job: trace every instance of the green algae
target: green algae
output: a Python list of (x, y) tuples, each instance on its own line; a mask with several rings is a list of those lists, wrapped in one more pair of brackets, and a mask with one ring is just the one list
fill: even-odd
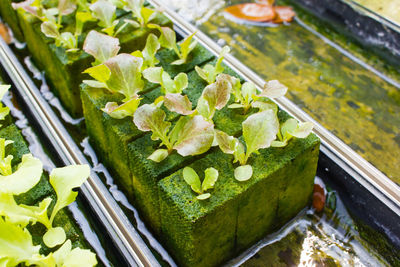
[[(280, 25), (276, 27), (261, 27), (244, 25), (224, 19), (222, 13), (212, 17), (199, 28), (216, 40), (224, 39), (226, 43), (232, 47), (232, 54), (266, 80), (277, 79), (289, 87), (288, 98), (293, 101), (322, 125), (337, 136), (394, 181), (400, 184), (400, 166), (397, 161), (400, 156), (399, 130), (400, 126), (400, 90), (391, 84), (349, 58), (298, 23), (293, 21), (290, 25)], [(304, 20), (313, 18), (300, 10), (296, 9), (299, 17)], [(400, 79), (398, 72), (389, 68), (388, 77)], [(378, 59), (373, 58), (377, 63), (379, 69), (385, 71)], [(364, 60), (364, 55), (356, 49), (356, 55)], [(345, 49), (352, 49), (355, 45), (350, 43)], [(329, 34), (328, 30), (324, 29), (324, 34)], [(335, 37), (338, 35), (330, 34)]]

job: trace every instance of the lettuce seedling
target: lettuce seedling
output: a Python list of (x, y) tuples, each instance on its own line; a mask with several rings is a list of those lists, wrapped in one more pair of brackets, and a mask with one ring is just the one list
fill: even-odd
[(187, 88), (188, 84), (188, 76), (184, 73), (179, 73), (173, 80), (167, 72), (161, 67), (152, 67), (144, 70), (143, 73), (144, 78), (153, 83), (160, 84), (162, 93), (166, 94), (169, 93), (182, 93), (183, 90)]
[(129, 21), (129, 23), (138, 28), (140, 27), (142, 28), (147, 26), (155, 17), (157, 13), (156, 11), (150, 8), (144, 7), (144, 0), (120, 0), (124, 2), (123, 7), (124, 10), (132, 12), (133, 17), (139, 22), (133, 21)]
[(198, 194), (197, 199), (199, 200), (203, 200), (208, 199), (211, 195), (210, 193), (206, 193), (206, 191), (213, 188), (218, 178), (219, 173), (216, 169), (211, 167), (206, 169), (205, 172), (205, 177), (202, 183), (201, 182), (199, 177), (195, 171), (195, 170), (190, 167), (185, 167), (183, 170), (183, 177), (186, 183), (191, 186), (191, 189)]
[(273, 141), (271, 145), (273, 147), (283, 147), (287, 145), (289, 140), (293, 138), (293, 137), (300, 138), (306, 138), (311, 132), (313, 128), (313, 124), (311, 122), (307, 122), (301, 123), (296, 120), (292, 118), (291, 118), (287, 120), (281, 125), (280, 130), (277, 135), (278, 136), (278, 140)]
[(126, 97), (122, 100), (123, 104), (119, 104), (115, 102), (109, 102), (102, 110), (114, 118), (119, 119), (129, 116), (133, 116), (133, 115), (140, 103), (140, 99), (137, 93), (144, 89), (144, 82), (142, 79), (142, 75), (141, 71), (144, 59), (135, 57), (129, 54), (120, 54), (110, 58), (102, 64), (90, 68), (84, 71), (96, 80), (83, 80), (84, 83), (92, 87), (105, 88), (112, 93), (119, 93)]
[(287, 91), (287, 87), (283, 85), (277, 80), (273, 80), (265, 83), (262, 93), (257, 94), (257, 89), (254, 84), (250, 82), (246, 82), (240, 86), (239, 80), (231, 76), (231, 80), (233, 84), (233, 94), (235, 98), (235, 103), (229, 105), (229, 108), (243, 108), (245, 114), (252, 107), (262, 108), (262, 103), (259, 102), (265, 102), (264, 98), (274, 99), (285, 95)]
[(209, 84), (211, 84), (215, 82), (217, 75), (222, 73), (224, 71), (224, 67), (221, 65), (225, 55), (230, 52), (230, 48), (228, 46), (224, 46), (221, 51), (216, 63), (215, 66), (214, 66), (210, 64), (206, 64), (203, 69), (197, 66), (196, 65), (195, 69), (198, 75), (203, 79)]
[(149, 68), (155, 67), (159, 62), (159, 61), (155, 56), (157, 52), (160, 48), (161, 47), (157, 37), (153, 33), (149, 34), (146, 41), (146, 45), (145, 47), (142, 51), (138, 50), (130, 54), (133, 55), (133, 56), (143, 58), (143, 63), (142, 70)]
[(90, 8), (92, 16), (98, 20), (98, 25), (103, 28), (102, 31), (111, 36), (114, 36), (115, 32), (115, 28), (119, 22), (119, 21), (116, 17), (116, 6), (112, 3), (109, 1), (103, 0), (99, 0), (90, 5)]
[(179, 65), (187, 63), (188, 57), (191, 51), (195, 48), (197, 44), (196, 40), (192, 42), (193, 36), (197, 33), (195, 33), (185, 38), (179, 45), (179, 49), (176, 40), (176, 34), (174, 30), (168, 27), (162, 27), (158, 25), (153, 24), (149, 24), (148, 27), (151, 28), (155, 28), (159, 30), (161, 34), (159, 40), (161, 47), (174, 50), (179, 59), (172, 62), (171, 65)]
[(216, 110), (221, 110), (229, 101), (232, 88), (232, 85), (228, 78), (231, 76), (224, 74), (217, 75), (216, 82), (215, 82), (207, 86), (203, 91), (201, 96), (198, 101), (196, 111), (208, 121), (212, 121), (214, 115)]
[(243, 133), (243, 137), (246, 147), (236, 138), (228, 135), (222, 131), (216, 130), (215, 135), (216, 140), (220, 148), (225, 153), (234, 155), (234, 163), (238, 161), (241, 166), (236, 168), (234, 173), (235, 177), (238, 181), (245, 181), (251, 178), (253, 171), (251, 165), (246, 164), (249, 158), (253, 153), (258, 153), (258, 150), (261, 149), (270, 147), (272, 142), (274, 141), (279, 130), (279, 122), (277, 117), (273, 110), (267, 110), (251, 115), (242, 123)]
[(165, 146), (167, 149), (158, 149), (147, 158), (157, 162), (164, 160), (175, 149), (181, 156), (196, 155), (204, 153), (211, 147), (214, 137), (214, 125), (204, 120), (202, 116), (197, 115), (192, 117), (188, 116), (181, 116), (174, 127), (171, 130), (171, 123), (165, 120), (166, 115), (165, 112), (154, 104), (146, 104), (139, 107), (136, 111), (133, 121), (138, 129), (145, 132), (150, 131), (152, 132), (151, 140), (161, 140), (161, 146)]
[(119, 39), (98, 32), (94, 30), (91, 30), (84, 41), (83, 50), (94, 57), (96, 61), (92, 64), (95, 66), (103, 63), (109, 59), (116, 56), (120, 50), (120, 46)]

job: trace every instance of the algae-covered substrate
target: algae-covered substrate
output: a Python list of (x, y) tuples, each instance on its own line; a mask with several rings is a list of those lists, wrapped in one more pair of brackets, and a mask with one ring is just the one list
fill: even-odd
[[(232, 54), (242, 62), (266, 80), (277, 79), (289, 87), (288, 97), (323, 126), (337, 136), (396, 183), (400, 184), (400, 164), (398, 164), (400, 156), (400, 77), (399, 70), (390, 66), (359, 46), (351, 42), (299, 8), (295, 8), (297, 15), (296, 21), (289, 24), (275, 27), (253, 26), (226, 19), (222, 8), (205, 22), (199, 25), (200, 30), (206, 33), (221, 45), (226, 44), (232, 47)], [(226, 6), (245, 1), (226, 1)], [(278, 1), (278, 4), (294, 4), (289, 1)]]

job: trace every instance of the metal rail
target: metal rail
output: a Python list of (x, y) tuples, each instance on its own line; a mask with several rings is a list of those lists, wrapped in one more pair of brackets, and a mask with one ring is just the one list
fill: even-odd
[[(0, 62), (4, 67), (15, 86), (32, 113), (53, 147), (58, 153), (64, 164), (89, 164), (81, 151), (64, 127), (49, 105), (42, 96), (40, 92), (6, 43), (0, 37)], [(125, 258), (126, 262), (131, 266), (142, 266), (146, 267), (161, 266), (156, 259), (130, 222), (110, 193), (96, 174), (92, 172), (87, 181), (82, 185), (81, 190), (84, 196), (111, 236), (112, 240)]]
[[(370, 163), (364, 159), (341, 140), (331, 133), (320, 124), (287, 98), (283, 97), (275, 101), (281, 108), (300, 121), (311, 121), (314, 125), (314, 132), (321, 140), (321, 152), (325, 154), (334, 161), (358, 182), (362, 185), (393, 211), (400, 216), (400, 187), (392, 181)], [(184, 19), (173, 10), (163, 4), (161, 0), (148, 0), (151, 4), (159, 9), (173, 22), (175, 26), (180, 28), (180, 32), (184, 32), (188, 35), (195, 33), (194, 38), (205, 47), (211, 51), (216, 55), (220, 54), (221, 48), (217, 43)], [(246, 80), (253, 82), (259, 89), (263, 88), (265, 81), (233, 56), (229, 54), (225, 56), (225, 63), (239, 74)]]

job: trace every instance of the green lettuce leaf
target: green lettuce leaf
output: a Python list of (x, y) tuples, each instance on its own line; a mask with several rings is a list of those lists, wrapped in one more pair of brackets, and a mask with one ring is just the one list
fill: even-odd
[(81, 186), (85, 182), (88, 177), (90, 173), (90, 169), (88, 165), (72, 165), (66, 167), (53, 169), (53, 170), (50, 174), (50, 183), (53, 187), (55, 191), (57, 196), (57, 200), (52, 212), (50, 219), (51, 224), (52, 223), (56, 214), (63, 208), (74, 202), (78, 193), (72, 190)]
[(16, 225), (5, 221), (0, 216), (0, 260), (3, 260), (3, 263), (7, 261), (7, 266), (16, 266), (21, 263), (27, 263), (33, 258), (40, 258), (39, 249), (40, 251), (40, 245), (34, 246), (32, 241), (32, 237), (27, 229), (23, 229)]
[(196, 172), (190, 167), (185, 167), (183, 170), (183, 177), (186, 183), (191, 186), (192, 190), (197, 193), (202, 194), (201, 183), (200, 179)]
[(114, 30), (119, 21), (117, 20), (116, 19), (116, 6), (109, 1), (103, 0), (99, 0), (90, 5), (90, 9), (93, 17), (99, 20), (98, 26), (103, 27), (102, 31), (106, 33), (111, 36), (114, 34)]
[(192, 50), (196, 47), (197, 43), (197, 41), (192, 41), (193, 36), (197, 33), (194, 33), (187, 37), (186, 37), (180, 45), (180, 53), (176, 55), (180, 56), (179, 57), (179, 59), (171, 63), (173, 65), (180, 65), (186, 63), (188, 59), (188, 56)]
[(44, 242), (47, 247), (52, 248), (56, 246), (64, 243), (66, 239), (66, 234), (63, 228), (61, 227), (54, 227), (56, 228), (51, 228), (44, 234), (43, 239)]
[(54, 261), (57, 266), (74, 267), (87, 267), (96, 266), (97, 262), (96, 255), (89, 250), (79, 248), (79, 247), (72, 249), (72, 245), (70, 240), (67, 240), (58, 250), (51, 255)]
[(210, 167), (205, 170), (205, 177), (202, 184), (202, 190), (203, 192), (213, 188), (217, 180), (219, 175), (218, 170), (217, 170), (214, 168)]
[(160, 162), (166, 158), (169, 154), (168, 150), (166, 149), (158, 149), (154, 151), (147, 159), (149, 159), (155, 162)]
[(184, 73), (180, 73), (172, 80), (170, 76), (167, 72), (164, 71), (162, 67), (152, 67), (144, 70), (143, 73), (144, 78), (153, 83), (160, 84), (163, 93), (182, 93), (183, 90), (187, 88), (188, 84), (188, 78), (186, 74)]
[(52, 198), (47, 198), (41, 201), (38, 206), (30, 206), (21, 204), (19, 205), (15, 202), (14, 195), (1, 193), (0, 196), (0, 215), (5, 217), (8, 221), (14, 224), (18, 224), (24, 227), (30, 223), (34, 223), (39, 222), (43, 224), (47, 227), (51, 227), (47, 214), (48, 208), (52, 201)]
[(258, 149), (270, 147), (271, 143), (276, 139), (276, 136), (279, 130), (279, 122), (277, 117), (275, 113), (271, 110), (267, 110), (249, 116), (242, 124), (243, 130), (243, 135), (246, 145), (246, 160), (252, 153), (257, 151)]
[(214, 83), (216, 78), (218, 74), (220, 74), (224, 71), (224, 67), (222, 66), (222, 62), (224, 58), (225, 55), (230, 52), (230, 48), (228, 46), (224, 46), (221, 51), (219, 55), (218, 59), (214, 67), (210, 64), (206, 64), (203, 69), (197, 66), (195, 68), (197, 74), (209, 84), (210, 84)]
[(17, 170), (13, 173), (9, 175), (0, 175), (0, 192), (8, 194), (18, 195), (26, 192), (35, 186), (39, 181), (42, 174), (42, 164), (40, 160), (34, 157), (30, 154), (25, 154), (27, 155), (23, 155), (21, 163), (18, 165)]
[(121, 105), (119, 105), (115, 102), (108, 102), (105, 107), (101, 110), (105, 112), (113, 118), (117, 119), (121, 119), (129, 116), (133, 117), (133, 116), (139, 105), (141, 100), (142, 99), (137, 96), (134, 97)]
[(244, 166), (240, 166), (235, 169), (234, 174), (235, 179), (241, 182), (249, 180), (252, 176), (253, 172), (251, 165), (242, 165)]

